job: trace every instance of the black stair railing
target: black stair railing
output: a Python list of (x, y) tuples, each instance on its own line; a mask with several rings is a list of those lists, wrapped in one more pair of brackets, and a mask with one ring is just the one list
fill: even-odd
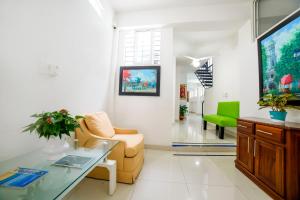
[(194, 72), (196, 76), (199, 80), (203, 87), (206, 89), (213, 87), (213, 64), (209, 66), (207, 61), (205, 64), (204, 64), (200, 67)]

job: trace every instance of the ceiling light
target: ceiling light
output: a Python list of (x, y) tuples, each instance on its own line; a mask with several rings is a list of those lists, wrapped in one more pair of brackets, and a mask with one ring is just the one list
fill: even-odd
[(195, 59), (194, 59), (191, 64), (192, 64), (193, 67), (198, 68), (200, 65), (200, 61)]

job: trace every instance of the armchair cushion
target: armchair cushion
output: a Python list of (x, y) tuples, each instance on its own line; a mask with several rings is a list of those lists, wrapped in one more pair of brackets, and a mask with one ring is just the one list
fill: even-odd
[(87, 114), (84, 119), (87, 126), (90, 131), (94, 134), (98, 136), (108, 138), (112, 138), (115, 134), (114, 128), (113, 127), (106, 113), (104, 112), (97, 112), (99, 113), (91, 114)]
[(125, 157), (131, 158), (136, 156), (139, 152), (143, 151), (144, 147), (144, 136), (141, 134), (115, 134), (113, 137), (113, 139), (123, 141), (125, 144)]

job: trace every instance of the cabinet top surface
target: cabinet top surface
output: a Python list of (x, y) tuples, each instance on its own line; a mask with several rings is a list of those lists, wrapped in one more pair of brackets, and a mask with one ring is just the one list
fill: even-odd
[(261, 124), (267, 125), (284, 129), (293, 130), (300, 130), (300, 123), (290, 122), (276, 122), (269, 119), (260, 118), (254, 117), (244, 117), (242, 118), (237, 119), (239, 120), (249, 122)]

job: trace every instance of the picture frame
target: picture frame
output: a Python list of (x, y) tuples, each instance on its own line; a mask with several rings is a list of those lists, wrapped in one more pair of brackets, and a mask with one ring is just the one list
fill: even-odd
[(119, 95), (134, 96), (160, 96), (160, 71), (161, 67), (159, 66), (121, 66), (120, 68), (119, 85)]
[(183, 100), (187, 100), (187, 84), (180, 84), (180, 99)]

